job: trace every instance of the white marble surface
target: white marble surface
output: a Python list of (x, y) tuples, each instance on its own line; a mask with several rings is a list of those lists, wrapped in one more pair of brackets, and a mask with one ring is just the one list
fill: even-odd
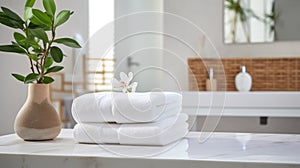
[(115, 145), (103, 145), (81, 144), (76, 143), (72, 138), (72, 130), (63, 130), (59, 137), (53, 141), (26, 142), (20, 139), (14, 134), (0, 137), (0, 167), (41, 167), (45, 168), (50, 167), (70, 167), (74, 168), (81, 167), (120, 167), (124, 168), (129, 167), (133, 168), (136, 167), (170, 167), (174, 168), (185, 167), (247, 167), (300, 167), (300, 135), (280, 134), (256, 134), (234, 133), (214, 133), (207, 141), (199, 143), (198, 138), (201, 133), (195, 132), (191, 132), (186, 139), (176, 144), (164, 147), (125, 146)]

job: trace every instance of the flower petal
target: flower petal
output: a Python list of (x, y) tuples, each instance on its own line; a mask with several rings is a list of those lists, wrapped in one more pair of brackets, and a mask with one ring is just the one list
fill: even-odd
[(121, 81), (125, 82), (126, 84), (127, 85), (128, 85), (130, 80), (129, 79), (127, 75), (123, 72), (120, 72), (120, 77)]
[(133, 78), (133, 73), (131, 72), (128, 73), (129, 83)]

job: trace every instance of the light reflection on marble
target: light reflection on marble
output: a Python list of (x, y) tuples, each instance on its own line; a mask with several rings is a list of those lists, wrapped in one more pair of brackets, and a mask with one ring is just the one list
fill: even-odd
[[(78, 157), (95, 158), (134, 158), (139, 157), (145, 159), (167, 160), (198, 161), (194, 163), (206, 162), (206, 161), (214, 163), (221, 162), (250, 164), (253, 163), (261, 163), (268, 164), (268, 163), (284, 165), (293, 166), (300, 166), (300, 135), (282, 134), (261, 134), (215, 133), (206, 141), (202, 143), (198, 142), (199, 133), (195, 132), (191, 132), (186, 139), (177, 144), (171, 149), (164, 152), (165, 147), (151, 147), (135, 146), (113, 145), (105, 145), (106, 148), (102, 148), (101, 146), (90, 144), (77, 144), (72, 138), (72, 130), (63, 130), (59, 137), (53, 141), (27, 142), (21, 140), (15, 135), (9, 135), (0, 137), (0, 159), (9, 157), (12, 155), (40, 156), (57, 156), (69, 158)], [(105, 149), (109, 149), (119, 152), (122, 155), (118, 155), (110, 152)]]
[(251, 134), (249, 133), (236, 133), (236, 138), (241, 144), (242, 145), (242, 149), (245, 151), (247, 148), (247, 144), (249, 141), (250, 139), (251, 141)]
[(293, 164), (300, 165), (300, 135), (284, 134), (261, 134), (229, 133), (215, 133), (209, 140), (204, 143), (200, 144), (198, 143), (197, 139), (191, 138), (197, 136), (197, 133), (193, 133), (189, 135), (189, 145), (190, 147), (188, 151), (189, 159), (196, 159), (216, 161), (242, 162), (249, 163), (264, 163)]

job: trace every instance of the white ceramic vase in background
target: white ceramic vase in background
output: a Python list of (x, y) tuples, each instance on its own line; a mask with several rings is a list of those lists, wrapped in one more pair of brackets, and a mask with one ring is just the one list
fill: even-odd
[(58, 114), (52, 105), (50, 101), (49, 94), (49, 84), (29, 84), (28, 89), (28, 95), (25, 103), (20, 110), (16, 117), (14, 127), (16, 134), (20, 137), (25, 140), (30, 140), (34, 141), (41, 140), (49, 140), (53, 139), (58, 136), (61, 130), (61, 123), (60, 118)]
[(245, 66), (241, 66), (241, 72), (236, 75), (235, 80), (235, 85), (237, 90), (242, 92), (246, 92), (251, 90), (252, 84), (252, 78), (250, 74), (246, 72), (246, 68)]

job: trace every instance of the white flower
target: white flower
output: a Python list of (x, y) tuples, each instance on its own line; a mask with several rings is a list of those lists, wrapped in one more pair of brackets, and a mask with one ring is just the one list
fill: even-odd
[(123, 91), (121, 92), (126, 93), (135, 92), (136, 90), (136, 88), (138, 84), (137, 82), (134, 82), (130, 84), (130, 83), (133, 78), (133, 73), (131, 72), (129, 72), (128, 76), (123, 72), (121, 72), (120, 75), (120, 81), (116, 80), (118, 79), (113, 78), (112, 82), (113, 90), (116, 91)]

